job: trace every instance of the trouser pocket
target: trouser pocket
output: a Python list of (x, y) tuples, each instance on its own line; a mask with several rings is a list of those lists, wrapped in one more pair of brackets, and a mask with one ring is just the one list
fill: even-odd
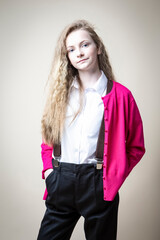
[(49, 175), (46, 179), (46, 186), (48, 194), (46, 201), (49, 203), (56, 203), (57, 195), (59, 180), (58, 174), (57, 170), (54, 169)]
[(99, 202), (103, 201), (103, 171), (102, 169), (100, 170), (96, 170), (95, 173), (95, 177), (94, 175), (95, 179), (95, 192), (98, 205), (99, 203)]

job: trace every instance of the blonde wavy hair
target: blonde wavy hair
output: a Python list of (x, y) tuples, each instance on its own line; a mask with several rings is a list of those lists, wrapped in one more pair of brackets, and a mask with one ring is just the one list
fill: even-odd
[(46, 102), (41, 122), (42, 126), (42, 137), (45, 143), (50, 145), (54, 144), (58, 144), (60, 143), (63, 130), (64, 123), (70, 88), (74, 78), (77, 77), (78, 82), (80, 87), (80, 92), (82, 92), (82, 87), (80, 79), (78, 75), (78, 71), (71, 64), (69, 60), (67, 55), (66, 44), (66, 39), (69, 34), (74, 31), (79, 29), (86, 30), (94, 41), (98, 49), (100, 49), (101, 53), (98, 57), (98, 61), (100, 70), (102, 70), (109, 80), (113, 81), (114, 77), (110, 63), (109, 58), (104, 45), (102, 41), (95, 31), (93, 26), (85, 20), (79, 20), (72, 23), (65, 28), (60, 35), (59, 39), (58, 39), (54, 54), (53, 60), (50, 73), (48, 78), (49, 88), (48, 96)]

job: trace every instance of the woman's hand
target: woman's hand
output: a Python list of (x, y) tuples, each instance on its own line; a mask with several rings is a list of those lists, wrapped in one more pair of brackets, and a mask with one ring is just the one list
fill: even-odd
[(49, 169), (44, 172), (45, 180), (53, 170), (54, 169)]

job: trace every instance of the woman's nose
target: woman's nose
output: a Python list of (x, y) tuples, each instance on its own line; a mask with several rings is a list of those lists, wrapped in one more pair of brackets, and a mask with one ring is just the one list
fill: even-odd
[(84, 54), (82, 50), (81, 49), (77, 49), (77, 57), (82, 57)]

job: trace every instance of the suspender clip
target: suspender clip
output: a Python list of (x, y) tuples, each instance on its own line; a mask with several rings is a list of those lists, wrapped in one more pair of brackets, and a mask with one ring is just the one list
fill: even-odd
[(59, 165), (60, 161), (59, 163), (60, 157), (54, 157), (53, 160), (53, 166), (55, 167), (59, 167)]
[(97, 171), (98, 170), (102, 169), (103, 164), (103, 160), (99, 158), (95, 158), (96, 162), (97, 160), (96, 167)]

